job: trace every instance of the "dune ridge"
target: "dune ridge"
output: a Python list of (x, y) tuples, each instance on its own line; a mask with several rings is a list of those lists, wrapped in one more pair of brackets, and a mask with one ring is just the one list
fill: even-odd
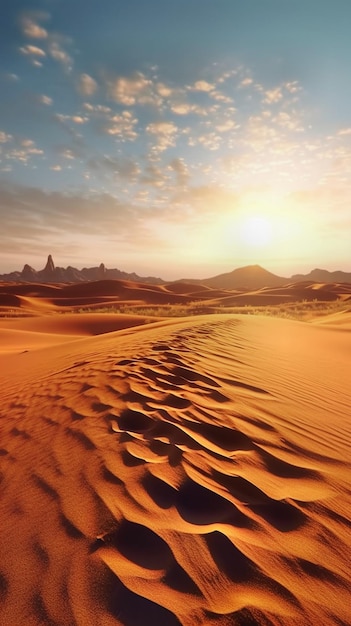
[(351, 394), (347, 369), (351, 345), (350, 333), (286, 320), (213, 315), (151, 323), (93, 337), (71, 336), (71, 341), (1, 356), (1, 508), (0, 623), (6, 626), (17, 624), (61, 626), (179, 624), (306, 626), (349, 623), (351, 533), (350, 452), (350, 418)]
[(0, 317), (8, 317), (11, 312), (23, 316), (43, 315), (86, 311), (99, 312), (100, 308), (114, 310), (124, 306), (136, 309), (145, 305), (152, 308), (181, 305), (192, 305), (199, 313), (199, 306), (204, 312), (211, 313), (218, 307), (223, 308), (233, 306), (262, 306), (283, 304), (288, 305), (298, 302), (318, 302), (325, 303), (339, 301), (350, 307), (351, 301), (351, 283), (315, 283), (310, 281), (288, 284), (283, 287), (263, 287), (259, 289), (242, 288), (238, 289), (224, 289), (212, 288), (199, 284), (191, 284), (180, 282), (158, 285), (122, 280), (102, 280), (93, 282), (74, 284), (54, 284), (6, 283), (0, 284)]

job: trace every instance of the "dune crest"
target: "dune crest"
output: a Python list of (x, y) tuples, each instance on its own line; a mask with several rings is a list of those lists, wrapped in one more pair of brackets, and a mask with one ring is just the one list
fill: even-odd
[(2, 357), (1, 380), (1, 474), (2, 478), (0, 586), (1, 590), (0, 623), (6, 626), (16, 624), (70, 626), (109, 625), (267, 625), (348, 624), (349, 616), (351, 521), (351, 500), (347, 477), (350, 473), (350, 417), (351, 395), (346, 373), (351, 344), (350, 334), (290, 321), (229, 315), (170, 320), (78, 340), (32, 352)]

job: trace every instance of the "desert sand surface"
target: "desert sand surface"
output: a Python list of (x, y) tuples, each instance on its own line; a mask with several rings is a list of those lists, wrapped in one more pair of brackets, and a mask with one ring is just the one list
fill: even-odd
[[(283, 289), (223, 292), (178, 283), (157, 287), (113, 280), (79, 285), (0, 285), (0, 626), (317, 626), (350, 626), (351, 575), (351, 388), (350, 367), (351, 341), (350, 285), (288, 285)], [(288, 305), (296, 301), (341, 302), (343, 308), (308, 322), (262, 316), (226, 313), (226, 302), (273, 303)], [(208, 314), (164, 318), (162, 306), (203, 303)], [(135, 307), (135, 313), (111, 313), (120, 303)], [(157, 307), (157, 316), (137, 313), (139, 306)], [(211, 312), (221, 301), (223, 313)]]

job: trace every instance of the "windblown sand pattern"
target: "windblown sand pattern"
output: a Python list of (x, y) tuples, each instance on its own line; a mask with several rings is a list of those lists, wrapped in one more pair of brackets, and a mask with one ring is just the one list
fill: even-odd
[(82, 339), (82, 331), (60, 327), (65, 342), (58, 346), (49, 327), (42, 334), (48, 346), (24, 349), (23, 339), (17, 341), (15, 350), (5, 346), (0, 365), (1, 494), (0, 621), (1, 626), (117, 626), (180, 625), (247, 626), (348, 626), (351, 622), (350, 594), (351, 586), (351, 436), (350, 333), (286, 320), (225, 315), (162, 321)]

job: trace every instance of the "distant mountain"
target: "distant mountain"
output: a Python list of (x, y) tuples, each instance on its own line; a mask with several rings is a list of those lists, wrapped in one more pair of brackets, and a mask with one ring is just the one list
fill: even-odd
[(49, 254), (45, 268), (37, 271), (27, 264), (25, 264), (22, 271), (16, 271), (8, 274), (0, 275), (0, 281), (15, 282), (48, 283), (70, 283), (87, 282), (106, 279), (117, 279), (152, 284), (161, 284), (166, 283), (161, 278), (153, 277), (141, 277), (134, 273), (130, 273), (124, 272), (118, 269), (107, 269), (102, 262), (98, 267), (84, 268), (80, 270), (70, 266), (66, 268), (55, 266), (52, 256)]
[[(213, 289), (238, 289), (242, 288), (251, 289), (256, 289), (264, 287), (276, 287), (281, 286), (289, 282), (289, 279), (278, 276), (266, 270), (258, 265), (253, 265), (236, 269), (230, 272), (221, 274), (204, 280), (196, 281), (200, 284), (204, 285)], [(195, 281), (186, 280), (186, 282), (191, 282), (194, 284)]]
[[(238, 289), (260, 289), (264, 287), (279, 287), (291, 283), (301, 282), (324, 283), (351, 283), (351, 273), (340, 271), (331, 272), (321, 269), (314, 269), (308, 275), (296, 274), (289, 278), (282, 277), (274, 274), (257, 265), (252, 265), (235, 269), (233, 271), (204, 279), (182, 279), (177, 282), (217, 289), (233, 290)], [(49, 255), (44, 269), (37, 271), (27, 264), (25, 264), (22, 271), (16, 271), (8, 274), (0, 275), (0, 281), (15, 282), (46, 283), (75, 283), (111, 279), (127, 280), (134, 282), (153, 284), (164, 284), (168, 282), (158, 277), (141, 277), (134, 273), (129, 273), (116, 269), (107, 269), (103, 263), (96, 267), (84, 268), (80, 270), (70, 266), (66, 268), (55, 266), (52, 256)]]
[(329, 272), (328, 270), (320, 269), (313, 269), (309, 274), (305, 275), (297, 274), (292, 276), (291, 279), (292, 282), (299, 282), (308, 280), (315, 282), (329, 283), (334, 282), (334, 283), (351, 282), (351, 273), (341, 271), (337, 271)]

